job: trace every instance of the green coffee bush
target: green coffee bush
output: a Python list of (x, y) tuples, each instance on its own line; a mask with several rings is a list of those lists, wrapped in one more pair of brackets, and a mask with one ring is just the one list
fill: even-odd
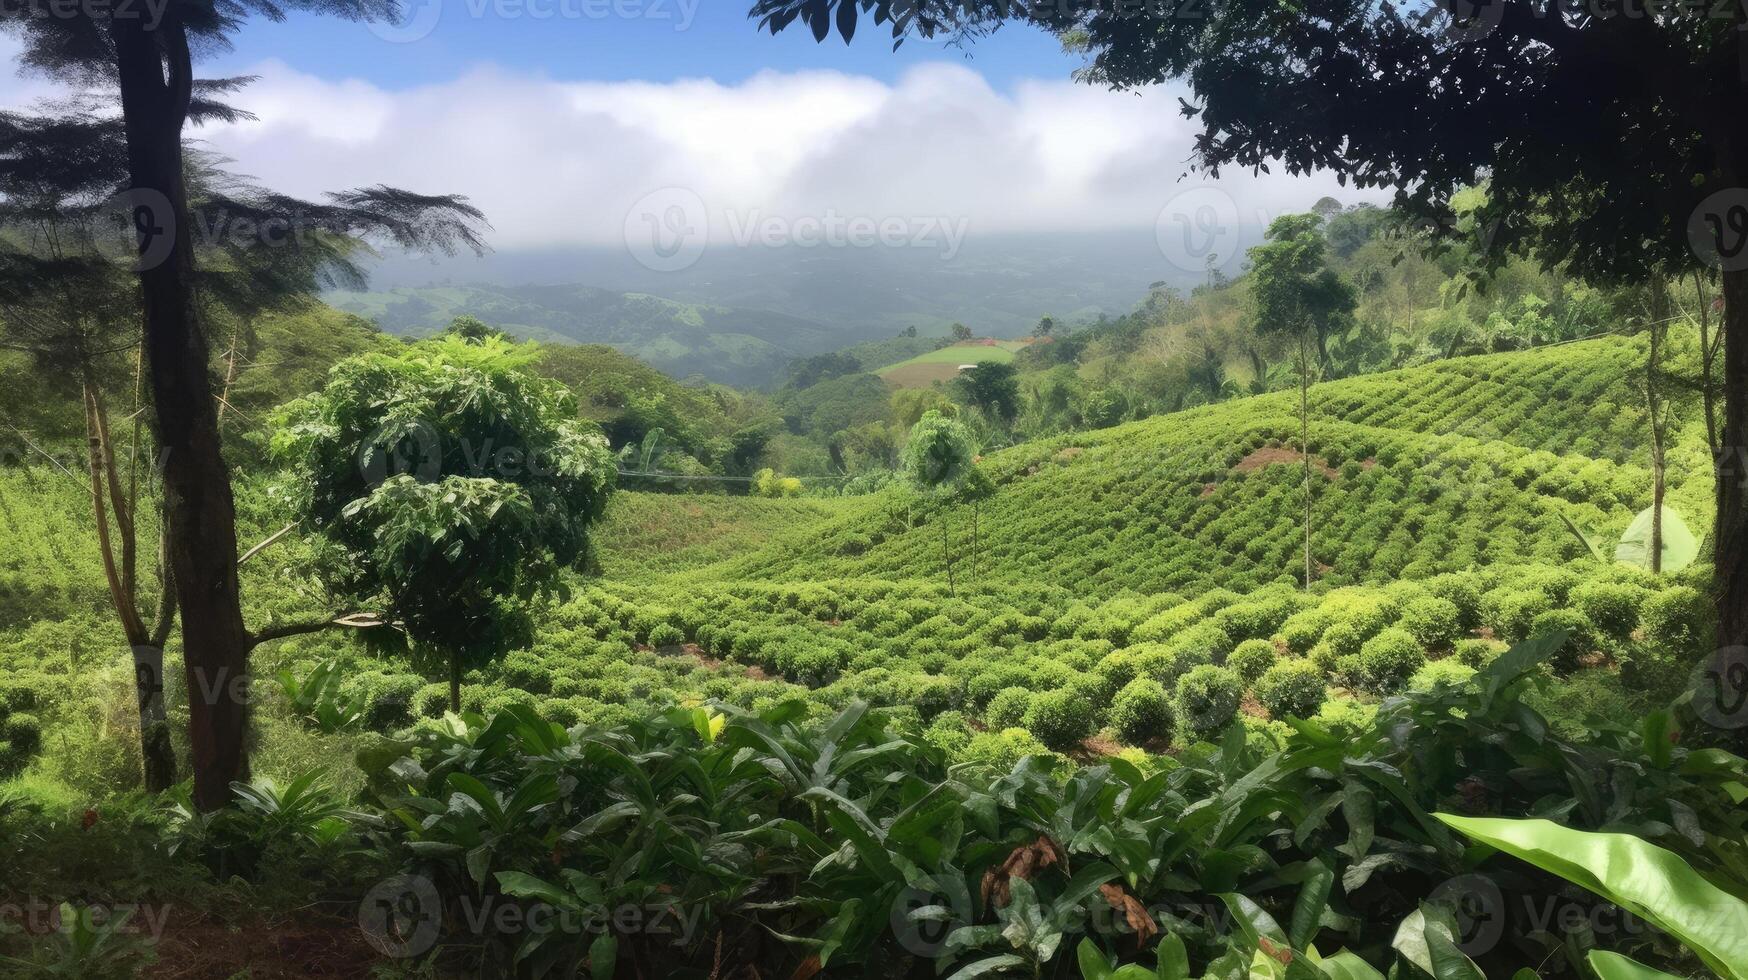
[(988, 728), (998, 731), (1023, 725), (1025, 717), (1032, 701), (1031, 691), (1023, 687), (1014, 686), (1002, 689), (989, 702), (984, 714), (984, 719)]
[(1185, 729), (1195, 737), (1206, 738), (1216, 735), (1228, 726), (1235, 718), (1243, 692), (1242, 681), (1228, 669), (1204, 664), (1193, 669), (1179, 680), (1176, 692), (1178, 716)]
[(1343, 621), (1332, 624), (1324, 633), (1320, 645), (1326, 647), (1332, 656), (1339, 657), (1359, 653), (1366, 640), (1358, 628), (1350, 622)]
[(1048, 748), (1024, 728), (1010, 728), (997, 732), (985, 732), (972, 735), (965, 744), (958, 757), (959, 761), (987, 767), (997, 772), (1008, 772), (1023, 758), (1048, 754)]
[(1582, 657), (1596, 649), (1597, 645), (1596, 629), (1584, 615), (1575, 609), (1557, 609), (1538, 615), (1530, 627), (1530, 637), (1540, 637), (1562, 632), (1568, 634), (1567, 640), (1554, 655), (1553, 662), (1556, 668), (1565, 671), (1576, 669)]
[(1290, 717), (1310, 718), (1318, 712), (1327, 696), (1327, 678), (1324, 672), (1308, 660), (1298, 659), (1278, 662), (1264, 673), (1256, 684), (1257, 699), (1269, 712), (1271, 717), (1281, 719)]
[(961, 699), (959, 687), (950, 678), (920, 674), (912, 674), (900, 678), (899, 685), (901, 702), (915, 709), (922, 720), (928, 721), (957, 706)]
[(1142, 745), (1156, 739), (1169, 738), (1175, 724), (1175, 713), (1171, 699), (1163, 685), (1151, 679), (1143, 678), (1132, 681), (1118, 692), (1112, 703), (1110, 716), (1112, 726), (1124, 742), (1133, 745)]
[(1453, 650), (1452, 659), (1473, 669), (1480, 670), (1493, 662), (1504, 649), (1503, 645), (1484, 639), (1469, 639), (1458, 642)]
[(1481, 613), (1484, 625), (1490, 626), (1498, 637), (1509, 642), (1515, 642), (1528, 637), (1530, 629), (1536, 617), (1552, 609), (1552, 602), (1546, 594), (1539, 591), (1501, 587), (1487, 592), (1482, 596)]
[(1666, 653), (1698, 655), (1711, 646), (1711, 637), (1714, 631), (1714, 611), (1704, 595), (1691, 586), (1675, 586), (1647, 598), (1641, 608), (1641, 625), (1645, 644)]
[(1394, 628), (1385, 630), (1365, 643), (1359, 655), (1362, 684), (1366, 689), (1381, 693), (1393, 692), (1402, 686), (1426, 661), (1424, 650), (1412, 634), (1403, 629)]
[(0, 779), (10, 778), (23, 771), (40, 750), (42, 742), (42, 727), (36, 716), (22, 711), (0, 711)]
[(1246, 686), (1254, 686), (1263, 675), (1279, 661), (1279, 653), (1270, 641), (1258, 639), (1241, 642), (1228, 657), (1225, 666), (1234, 672)]
[(414, 701), (425, 686), (423, 677), (407, 674), (386, 675), (372, 683), (366, 694), (364, 725), (369, 730), (383, 732), (394, 730), (411, 724), (416, 716)]
[(1595, 627), (1600, 635), (1616, 643), (1627, 642), (1639, 624), (1640, 610), (1648, 595), (1648, 590), (1628, 583), (1597, 581), (1588, 581), (1572, 589), (1571, 597), (1573, 604)]
[(1424, 649), (1445, 650), (1460, 637), (1462, 631), (1460, 610), (1455, 602), (1431, 595), (1410, 600), (1403, 607), (1400, 624)]
[(685, 642), (685, 635), (678, 627), (666, 621), (653, 626), (649, 633), (649, 645), (658, 649), (680, 645)]
[(1078, 745), (1096, 729), (1093, 705), (1076, 691), (1057, 689), (1040, 693), (1034, 696), (1025, 715), (1025, 727), (1049, 748), (1059, 751), (1065, 751)]

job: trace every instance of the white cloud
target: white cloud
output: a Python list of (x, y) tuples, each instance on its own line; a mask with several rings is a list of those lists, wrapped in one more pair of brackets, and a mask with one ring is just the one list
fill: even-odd
[[(751, 218), (948, 219), (974, 237), (986, 234), (1153, 226), (1172, 197), (1207, 180), (1186, 174), (1194, 126), (1179, 114), (1175, 88), (1120, 94), (1063, 80), (1031, 80), (999, 92), (961, 63), (916, 67), (893, 84), (834, 72), (765, 72), (732, 86), (701, 78), (665, 82), (563, 82), (482, 64), (443, 84), (389, 91), (366, 81), (322, 79), (270, 60), (251, 71), (261, 79), (234, 100), (258, 116), (258, 121), (210, 127), (200, 137), (269, 187), (301, 195), (381, 182), (429, 193), (464, 193), (487, 213), (497, 249), (622, 243), (632, 207), (655, 190), (686, 187), (705, 202), (712, 241), (722, 244)], [(1231, 173), (1218, 182), (1245, 225), (1308, 205), (1323, 193), (1353, 200), (1333, 179)]]

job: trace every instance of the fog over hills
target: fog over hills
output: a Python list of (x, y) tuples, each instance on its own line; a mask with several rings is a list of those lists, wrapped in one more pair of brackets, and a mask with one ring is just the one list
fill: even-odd
[[(385, 257), (373, 274), (371, 293), (332, 293), (326, 298), (337, 307), (376, 319), (384, 329), (397, 334), (435, 333), (457, 315), (472, 314), (524, 338), (611, 344), (680, 377), (696, 373), (729, 384), (764, 385), (775, 379), (789, 359), (891, 336), (915, 325), (923, 335), (945, 335), (955, 321), (983, 336), (1026, 336), (1044, 313), (1071, 324), (1131, 310), (1157, 281), (1188, 290), (1206, 276), (1178, 257), (1169, 260), (1152, 228), (1115, 231), (970, 237), (955, 246), (937, 239), (902, 248), (864, 248), (851, 245), (711, 247), (681, 271), (654, 271), (624, 247), (505, 251), (440, 260)], [(1260, 228), (1245, 228), (1243, 246), (1260, 240)], [(1236, 273), (1237, 262), (1220, 261), (1221, 268)]]

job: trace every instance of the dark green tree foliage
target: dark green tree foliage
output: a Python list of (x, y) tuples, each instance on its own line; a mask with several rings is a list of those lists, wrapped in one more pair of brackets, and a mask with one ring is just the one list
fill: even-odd
[(831, 352), (794, 360), (786, 371), (785, 386), (789, 388), (804, 389), (824, 381), (860, 372), (863, 366), (856, 356), (847, 352)]
[(589, 554), (591, 526), (601, 517), (614, 483), (614, 468), (605, 437), (577, 419), (563, 386), (525, 373), (530, 357), (493, 337), (477, 343), (449, 337), (397, 356), (368, 355), (337, 366), (325, 391), (287, 407), (274, 445), (277, 456), (296, 465), (308, 492), (302, 504), (304, 522), (327, 539), (320, 570), (335, 592), (357, 603), (384, 602), (382, 619), (400, 623), (417, 653), (446, 661), (457, 710), (461, 674), (531, 640), (533, 603), (556, 584), (558, 570), (576, 565)]
[(989, 418), (1010, 425), (1018, 413), (1020, 393), (1017, 370), (1013, 364), (990, 361), (982, 363), (960, 375), (954, 382), (957, 396), (965, 403), (979, 409)]

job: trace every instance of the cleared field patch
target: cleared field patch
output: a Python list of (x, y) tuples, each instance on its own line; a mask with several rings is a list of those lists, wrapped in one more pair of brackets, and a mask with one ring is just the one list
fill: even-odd
[(926, 388), (938, 381), (948, 381), (957, 376), (964, 365), (992, 362), (1003, 363), (1012, 362), (1018, 352), (1030, 344), (1031, 340), (980, 340), (951, 345), (926, 353), (880, 370), (876, 374), (897, 388)]

